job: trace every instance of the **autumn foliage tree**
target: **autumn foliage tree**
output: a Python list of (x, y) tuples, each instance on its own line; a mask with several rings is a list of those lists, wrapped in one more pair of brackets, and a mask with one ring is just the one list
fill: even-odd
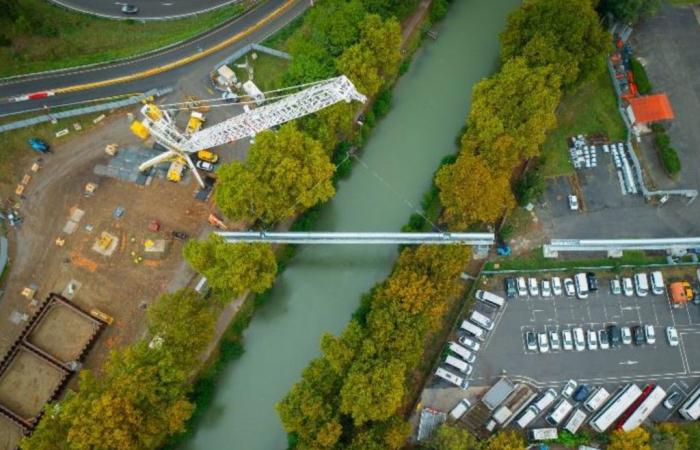
[(609, 445), (607, 447), (608, 450), (652, 450), (652, 446), (650, 444), (650, 435), (644, 428), (639, 427), (627, 432), (620, 430), (616, 430), (612, 432)]
[(235, 161), (220, 168), (218, 175), (219, 180), (215, 194), (217, 204), (230, 219), (252, 222), (259, 220), (270, 224), (298, 214), (304, 210), (331, 198), (335, 192), (332, 182), (332, 176), (335, 168), (319, 142), (302, 132), (292, 122), (284, 125), (277, 131), (267, 131), (259, 134), (251, 148), (246, 162)]
[(206, 277), (210, 287), (219, 290), (229, 297), (236, 297), (248, 290), (257, 293), (263, 292), (272, 286), (277, 272), (277, 266), (274, 253), (269, 244), (247, 243), (226, 243), (221, 236), (211, 233), (206, 240), (189, 240), (183, 250), (184, 259), (191, 265), (193, 269)]

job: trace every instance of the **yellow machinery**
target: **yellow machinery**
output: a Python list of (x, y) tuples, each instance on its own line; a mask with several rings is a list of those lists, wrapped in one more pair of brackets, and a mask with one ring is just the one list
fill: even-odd
[(181, 181), (185, 166), (185, 162), (182, 158), (178, 157), (175, 161), (172, 162), (167, 173), (167, 179), (170, 181), (177, 182)]
[(150, 135), (149, 129), (139, 121), (133, 121), (130, 126), (131, 131), (138, 137), (144, 140), (148, 138)]
[(101, 249), (105, 251), (109, 248), (113, 241), (113, 238), (107, 233), (102, 233), (102, 234), (98, 240), (98, 247)]

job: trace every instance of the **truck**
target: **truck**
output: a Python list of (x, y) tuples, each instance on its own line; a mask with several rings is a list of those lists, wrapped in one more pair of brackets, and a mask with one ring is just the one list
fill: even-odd
[(185, 168), (185, 162), (180, 158), (178, 158), (172, 162), (168, 170), (167, 175), (167, 180), (174, 182), (180, 182)]
[(196, 111), (192, 111), (186, 129), (186, 134), (191, 135), (195, 133), (201, 129), (203, 124), (206, 120), (204, 115), (200, 112)]
[(690, 301), (692, 301), (694, 297), (694, 293), (692, 288), (689, 282), (685, 281), (677, 281), (670, 284), (668, 288), (672, 304), (678, 306), (683, 305)]

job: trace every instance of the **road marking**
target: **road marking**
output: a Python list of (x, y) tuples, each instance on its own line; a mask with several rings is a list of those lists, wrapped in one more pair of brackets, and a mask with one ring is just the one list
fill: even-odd
[(649, 299), (651, 300), (652, 309), (654, 314), (655, 320), (656, 325), (661, 325), (659, 321), (655, 305), (655, 302), (653, 298)]
[(489, 331), (487, 335), (483, 347), (484, 352), (491, 341), (491, 338), (495, 333), (509, 305), (507, 302), (501, 311), (497, 312), (497, 316), (494, 322), (494, 328), (490, 331)]
[(638, 361), (626, 360), (628, 361), (624, 361), (618, 363), (621, 365), (635, 365), (639, 363)]

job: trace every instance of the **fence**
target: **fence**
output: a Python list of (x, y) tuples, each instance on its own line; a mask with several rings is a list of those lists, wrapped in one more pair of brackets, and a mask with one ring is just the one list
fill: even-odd
[(55, 119), (60, 119), (116, 109), (136, 104), (150, 97), (159, 97), (171, 93), (173, 88), (167, 87), (160, 89), (153, 89), (141, 94), (121, 100), (85, 107), (54, 113), (37, 116), (3, 125), (0, 126), (0, 133), (51, 121)]
[(248, 44), (227, 57), (223, 60), (216, 64), (215, 69), (220, 67), (231, 63), (239, 59), (246, 54), (252, 50), (258, 51), (264, 53), (280, 58), (288, 60), (292, 59), (291, 55), (285, 52), (284, 52), (257, 44)]

